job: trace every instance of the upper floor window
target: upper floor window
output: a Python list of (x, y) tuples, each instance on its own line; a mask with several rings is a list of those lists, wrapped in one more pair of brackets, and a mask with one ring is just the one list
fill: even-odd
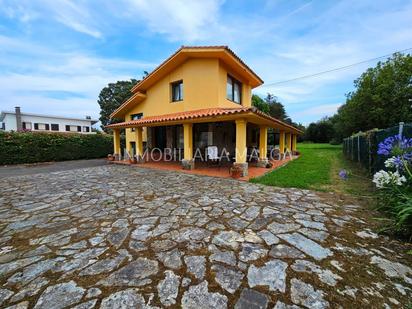
[(241, 103), (241, 88), (242, 84), (238, 81), (229, 75), (228, 74), (227, 81), (227, 99), (239, 104)]
[(131, 117), (131, 120), (138, 120), (142, 118), (143, 117), (143, 113), (139, 113), (137, 114), (133, 114), (129, 117)]
[(178, 81), (174, 82), (171, 85), (171, 94), (172, 102), (182, 101), (183, 99), (183, 80)]

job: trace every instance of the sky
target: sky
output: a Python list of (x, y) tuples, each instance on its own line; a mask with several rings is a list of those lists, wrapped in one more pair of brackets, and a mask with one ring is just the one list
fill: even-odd
[(133, 78), (140, 79), (144, 71), (151, 71), (182, 45), (227, 45), (238, 55), (265, 81), (264, 85), (254, 89), (254, 93), (264, 96), (269, 92), (278, 97), (294, 121), (306, 124), (335, 113), (338, 107), (345, 102), (345, 94), (354, 90), (353, 82), (367, 68), (376, 65), (375, 61), (311, 78), (273, 85), (277, 82), (315, 73), (390, 54), (396, 51), (412, 48), (412, 0), (332, 0), (274, 0), (270, 1), (176, 0), (18, 0), (14, 1), (0, 0), (0, 110), (13, 110), (14, 106), (21, 106), (22, 111), (55, 115), (83, 117), (87, 115), (99, 118), (98, 94), (103, 87), (111, 82)]

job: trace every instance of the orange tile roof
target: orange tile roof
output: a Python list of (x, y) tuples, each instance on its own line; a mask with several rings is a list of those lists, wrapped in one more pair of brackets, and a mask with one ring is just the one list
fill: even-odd
[(108, 128), (123, 128), (135, 126), (141, 126), (158, 123), (166, 122), (179, 121), (202, 118), (217, 116), (221, 116), (235, 114), (249, 113), (253, 113), (261, 117), (274, 122), (283, 126), (294, 130), (295, 131), (302, 133), (300, 130), (290, 125), (268, 115), (260, 111), (254, 107), (240, 107), (238, 108), (212, 108), (181, 112), (170, 114), (155, 116), (144, 117), (138, 120), (134, 120), (118, 123), (111, 124), (106, 126)]

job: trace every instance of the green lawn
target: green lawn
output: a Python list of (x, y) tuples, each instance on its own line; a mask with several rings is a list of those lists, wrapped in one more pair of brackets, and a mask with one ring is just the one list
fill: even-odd
[[(370, 192), (371, 184), (370, 180), (366, 179), (365, 174), (357, 165), (344, 159), (341, 146), (325, 144), (304, 144), (298, 144), (298, 151), (302, 154), (299, 158), (276, 170), (258, 178), (251, 179), (251, 182), (274, 186), (285, 187), (291, 187), (324, 191), (329, 191), (342, 192), (360, 195), (368, 194)], [(346, 169), (359, 176), (351, 177), (349, 181), (344, 181), (339, 178), (338, 174), (341, 169)]]

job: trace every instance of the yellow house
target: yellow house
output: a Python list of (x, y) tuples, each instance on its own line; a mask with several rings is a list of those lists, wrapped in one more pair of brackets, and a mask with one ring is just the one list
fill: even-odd
[(285, 150), (296, 151), (296, 136), (302, 132), (294, 127), (259, 111), (251, 105), (251, 93), (252, 89), (263, 84), (262, 79), (247, 66), (235, 53), (226, 46), (207, 46), (191, 47), (183, 46), (161, 64), (152, 72), (132, 88), (133, 95), (111, 114), (111, 118), (124, 119), (122, 123), (116, 123), (106, 126), (113, 129), (114, 145), (114, 155), (119, 156), (121, 152), (120, 145), (120, 130), (125, 129), (127, 155), (134, 155), (140, 161), (146, 151), (172, 149), (182, 155), (181, 161), (184, 169), (195, 169), (196, 154), (205, 152), (208, 148), (215, 147), (221, 157), (223, 150), (225, 155), (234, 161), (233, 165), (241, 168), (243, 175), (247, 175), (249, 151), (254, 148), (258, 154), (258, 164), (264, 166), (267, 162), (267, 136), (268, 128), (274, 128), (279, 135), (279, 150), (282, 154)]

